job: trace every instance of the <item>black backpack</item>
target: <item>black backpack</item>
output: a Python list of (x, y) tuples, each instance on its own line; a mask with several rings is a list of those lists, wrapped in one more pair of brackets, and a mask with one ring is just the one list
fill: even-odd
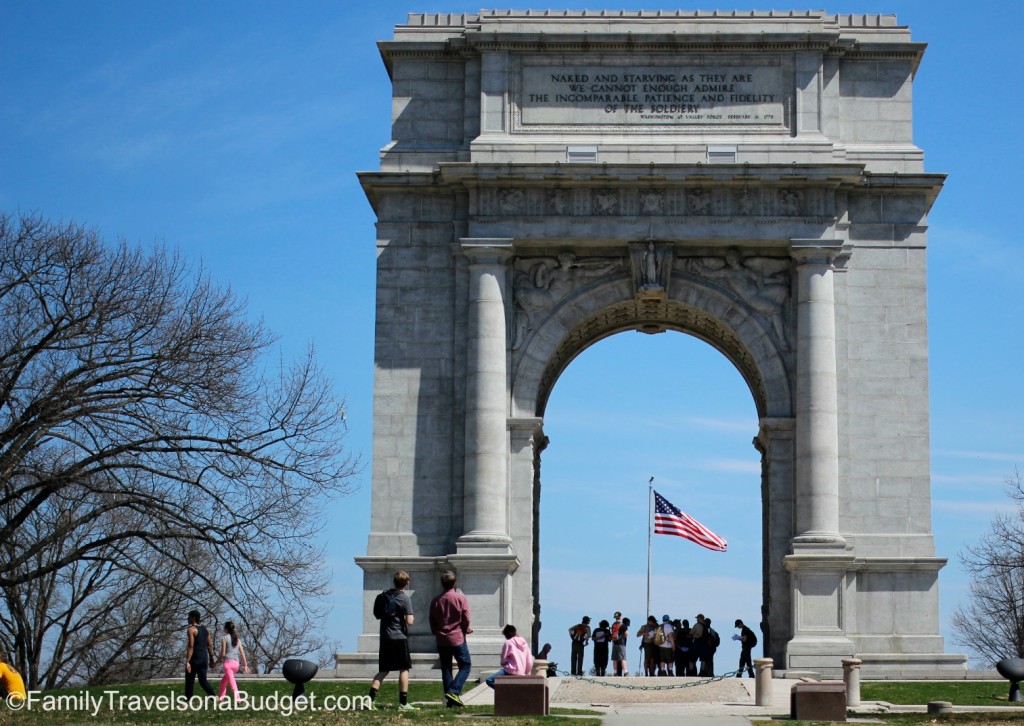
[(709, 646), (713, 649), (717, 649), (720, 645), (721, 640), (719, 634), (712, 628), (708, 627), (706, 636)]
[(373, 606), (373, 614), (376, 619), (380, 620), (389, 617), (393, 617), (397, 615), (398, 611), (398, 603), (397, 598), (398, 590), (392, 588), (383, 591), (376, 596)]
[(750, 628), (745, 628), (743, 634), (746, 635), (747, 641), (743, 647), (752, 648), (758, 644), (758, 640), (756, 635)]

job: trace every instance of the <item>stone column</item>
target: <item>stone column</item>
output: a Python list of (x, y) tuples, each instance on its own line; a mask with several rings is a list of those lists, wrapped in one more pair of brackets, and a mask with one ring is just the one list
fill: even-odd
[(796, 521), (794, 544), (811, 546), (843, 544), (843, 540), (839, 533), (839, 483), (838, 408), (833, 261), (840, 249), (841, 242), (830, 240), (792, 240), (791, 253), (796, 262), (797, 279), (796, 410)]
[(507, 263), (512, 253), (511, 239), (470, 239), (462, 239), (462, 251), (469, 260), (465, 432), (464, 533), (457, 542), (458, 553), (510, 551), (507, 510), (508, 492), (508, 456), (507, 421), (508, 415), (506, 296)]

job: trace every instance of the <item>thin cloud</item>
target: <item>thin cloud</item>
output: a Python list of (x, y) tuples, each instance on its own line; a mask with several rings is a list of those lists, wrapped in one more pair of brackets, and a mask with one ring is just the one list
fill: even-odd
[(943, 227), (940, 237), (941, 244), (935, 245), (934, 251), (930, 256), (930, 263), (939, 266), (949, 265), (961, 269), (972, 267), (998, 271), (1005, 274), (1018, 275), (1021, 267), (1007, 264), (1007, 260), (1017, 260), (1018, 246), (1016, 242), (1002, 238), (988, 230), (975, 228), (971, 230), (954, 227), (947, 223)]
[(757, 461), (753, 461), (733, 459), (712, 459), (702, 461), (697, 464), (697, 467), (704, 470), (734, 473), (753, 474), (761, 474), (761, 464)]
[(997, 514), (1011, 514), (1019, 510), (1017, 505), (1011, 502), (1005, 501), (998, 502), (980, 501), (945, 500), (933, 500), (933, 508), (937, 510), (961, 513), (968, 512), (988, 515)]
[(965, 458), (978, 459), (990, 461), (1003, 461), (1024, 464), (1024, 453), (993, 452), (966, 450), (938, 450), (933, 453), (937, 456), (943, 456), (955, 458)]
[(758, 426), (756, 420), (746, 419), (727, 419), (711, 418), (691, 417), (685, 420), (688, 425), (692, 427), (706, 429), (712, 429), (721, 431), (756, 434), (758, 430)]
[(984, 485), (986, 486), (995, 485), (1003, 486), (1006, 482), (1006, 478), (997, 476), (967, 475), (955, 475), (933, 474), (931, 478), (933, 483), (953, 484)]

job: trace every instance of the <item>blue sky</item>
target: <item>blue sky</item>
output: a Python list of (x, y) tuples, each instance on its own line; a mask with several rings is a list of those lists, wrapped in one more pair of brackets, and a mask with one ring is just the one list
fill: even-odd
[[(476, 12), (479, 4), (460, 2), (69, 2), (0, 2), (0, 208), (95, 225), (109, 238), (174, 245), (247, 300), (250, 312), (279, 334), (283, 353), (296, 355), (311, 341), (348, 404), (349, 444), (366, 462), (356, 494), (329, 504), (332, 526), (324, 535), (336, 586), (327, 631), (351, 651), (359, 632), (361, 575), (351, 558), (364, 553), (369, 522), (375, 236), (373, 215), (354, 174), (378, 167), (378, 150), (390, 139), (390, 85), (375, 45), (412, 11)], [(753, 400), (736, 370), (709, 346), (677, 333), (649, 336), (630, 333), (601, 342), (576, 359), (555, 387), (544, 426), (552, 442), (543, 458), (542, 541), (543, 637), (555, 644), (555, 659), (567, 661), (567, 628), (585, 613), (599, 620), (618, 608), (637, 620), (643, 616), (646, 562), (646, 482), (731, 541), (728, 554), (711, 553), (673, 536), (654, 538), (654, 610), (688, 618), (703, 610), (727, 633), (736, 616), (757, 623), (760, 598), (760, 514), (758, 457), (750, 442), (757, 429)], [(1014, 210), (1018, 209), (1022, 61), (1016, 34), (1024, 19), (1024, 5), (1010, 0), (971, 7), (937, 0), (827, 3), (828, 12), (892, 12), (929, 46), (915, 84), (915, 142), (926, 151), (926, 170), (951, 175), (930, 217), (929, 256), (933, 510), (938, 555), (951, 558), (940, 579), (944, 634), (951, 609), (965, 597), (968, 579), (955, 558), (959, 549), (983, 534), (993, 513), (1008, 505), (1002, 484), (1024, 460), (1021, 312), (1022, 251)], [(570, 9), (676, 9), (677, 3), (588, 0), (553, 4)], [(701, 3), (690, 9), (771, 9), (778, 2)]]

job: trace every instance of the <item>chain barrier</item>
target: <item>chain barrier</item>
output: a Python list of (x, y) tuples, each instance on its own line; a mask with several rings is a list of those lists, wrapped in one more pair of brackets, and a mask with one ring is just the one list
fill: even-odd
[(596, 677), (585, 675), (574, 675), (566, 671), (557, 671), (558, 674), (564, 677), (591, 683), (595, 685), (629, 690), (654, 691), (672, 690), (695, 687), (742, 675), (742, 670), (731, 672), (718, 676), (710, 677), (703, 680), (684, 683), (657, 685), (641, 685), (611, 682), (597, 679)]

